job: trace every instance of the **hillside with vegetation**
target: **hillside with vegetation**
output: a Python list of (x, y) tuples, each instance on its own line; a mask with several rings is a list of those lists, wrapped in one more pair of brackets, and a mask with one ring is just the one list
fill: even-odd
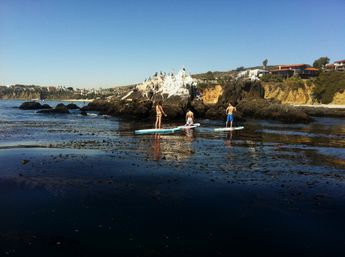
[[(299, 77), (284, 78), (278, 75), (267, 74), (262, 76), (259, 82), (264, 90), (264, 99), (276, 100), (282, 103), (297, 104), (345, 104), (345, 72), (339, 71), (328, 71), (326, 72), (321, 72), (319, 76), (307, 79), (303, 79)], [(211, 89), (218, 85), (226, 88), (229, 82), (235, 79), (238, 73), (237, 71), (221, 72), (213, 72), (209, 71), (209, 72), (192, 76), (198, 80), (198, 90), (205, 93), (212, 92)]]
[(343, 100), (343, 104), (345, 104), (345, 72), (337, 71), (332, 71), (330, 72), (325, 72), (321, 73), (318, 77), (313, 80), (315, 87), (313, 91), (314, 96), (320, 103), (327, 104), (334, 102), (334, 98), (335, 98), (339, 95), (343, 95), (344, 99)]

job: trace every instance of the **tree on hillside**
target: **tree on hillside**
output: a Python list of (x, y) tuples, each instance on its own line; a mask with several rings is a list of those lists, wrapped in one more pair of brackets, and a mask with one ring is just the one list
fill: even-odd
[(214, 80), (215, 79), (214, 74), (210, 71), (209, 71), (205, 74), (206, 76), (204, 77), (208, 80)]
[(238, 68), (237, 66), (236, 71), (244, 71), (245, 69), (245, 67), (243, 66), (239, 67)]
[(314, 68), (318, 68), (320, 69), (325, 66), (325, 65), (329, 63), (330, 59), (327, 57), (320, 57), (320, 58), (314, 61), (313, 66)]
[(266, 70), (267, 68), (268, 61), (269, 60), (265, 59), (262, 64), (263, 64), (263, 69)]

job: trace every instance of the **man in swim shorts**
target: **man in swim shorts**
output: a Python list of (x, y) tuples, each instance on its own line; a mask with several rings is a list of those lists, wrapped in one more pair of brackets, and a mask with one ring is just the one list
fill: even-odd
[(226, 126), (227, 128), (229, 123), (230, 123), (230, 127), (232, 128), (233, 118), (233, 112), (237, 111), (236, 110), (236, 107), (232, 106), (230, 102), (226, 110), (227, 118), (226, 122)]

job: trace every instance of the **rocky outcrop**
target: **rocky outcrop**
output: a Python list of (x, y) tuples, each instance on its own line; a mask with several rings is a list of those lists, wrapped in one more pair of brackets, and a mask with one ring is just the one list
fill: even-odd
[(303, 111), (287, 105), (282, 105), (277, 102), (269, 101), (264, 99), (264, 89), (259, 81), (237, 80), (231, 80), (224, 84), (221, 88), (214, 86), (204, 88), (202, 92), (203, 96), (208, 95), (206, 104), (203, 97), (197, 97), (193, 99), (193, 95), (169, 95), (158, 93), (145, 95), (139, 89), (131, 90), (126, 94), (120, 98), (114, 98), (110, 101), (95, 101), (82, 109), (89, 110), (97, 110), (103, 113), (116, 116), (126, 117), (150, 118), (154, 119), (155, 113), (154, 105), (156, 101), (163, 100), (163, 107), (168, 116), (167, 119), (175, 119), (184, 118), (187, 109), (190, 108), (194, 111), (196, 117), (203, 117), (211, 119), (226, 119), (225, 110), (229, 102), (235, 105), (238, 104), (237, 110), (234, 114), (235, 120), (242, 120), (247, 117), (257, 118), (272, 119), (288, 122), (307, 122), (311, 120), (307, 114)]
[(329, 108), (313, 106), (313, 107), (302, 106), (298, 106), (297, 109), (302, 111), (306, 113), (311, 116), (320, 117), (330, 117), (341, 118), (345, 118), (345, 108)]
[(42, 107), (42, 109), (51, 109), (52, 107), (51, 106), (47, 104), (43, 104)]
[(61, 103), (59, 104), (53, 109), (46, 109), (38, 111), (37, 113), (50, 114), (70, 114), (69, 110), (67, 108), (64, 104)]
[(191, 103), (191, 107), (194, 112), (196, 117), (203, 117), (205, 114), (207, 110), (207, 107), (206, 107), (201, 99), (194, 99)]
[(79, 108), (76, 104), (75, 104), (71, 103), (67, 105), (66, 108), (70, 110), (80, 109)]
[(212, 105), (217, 104), (219, 99), (222, 95), (223, 93), (223, 89), (221, 85), (216, 85), (209, 87), (205, 88), (202, 92), (202, 100), (204, 105)]
[(223, 86), (224, 90), (222, 96), (219, 100), (218, 104), (222, 104), (226, 107), (230, 101), (233, 105), (235, 105), (243, 99), (248, 98), (257, 98), (261, 99), (264, 95), (264, 91), (259, 81), (237, 80), (233, 80), (229, 81)]
[(112, 103), (106, 100), (96, 100), (92, 102), (91, 102), (86, 106), (82, 107), (81, 110), (88, 111), (93, 111), (106, 112), (112, 107)]
[(139, 99), (135, 99), (130, 101), (123, 100), (115, 101), (111, 102), (110, 106), (108, 109), (101, 112), (102, 114), (106, 114), (114, 116), (118, 116), (126, 118), (134, 118), (132, 117), (139, 118), (147, 118), (150, 114), (152, 105), (152, 101), (148, 100)]
[(144, 82), (136, 86), (137, 90), (142, 93), (143, 96), (149, 99), (154, 95), (161, 95), (162, 97), (167, 99), (173, 96), (190, 97), (190, 89), (195, 82), (192, 77), (188, 74), (183, 67), (176, 75), (172, 73), (166, 74), (161, 72), (160, 74), (157, 73)]
[(331, 104), (341, 105), (345, 105), (345, 90), (341, 92), (337, 92), (334, 96), (332, 101)]
[(33, 101), (29, 101), (31, 102), (25, 102), (21, 104), (19, 108), (25, 110), (30, 110), (47, 109), (51, 109), (52, 107), (47, 104), (45, 104), (41, 105), (40, 103)]
[(33, 110), (42, 109), (42, 105), (41, 104), (37, 102), (32, 101), (30, 102), (25, 102), (21, 104), (19, 108), (25, 110)]
[(253, 98), (244, 99), (237, 105), (237, 109), (242, 112), (244, 117), (249, 117), (261, 119), (268, 119), (277, 120), (289, 123), (296, 123), (301, 122), (303, 123), (312, 121), (308, 114), (302, 110), (289, 105), (283, 104), (276, 102), (269, 101), (265, 99)]

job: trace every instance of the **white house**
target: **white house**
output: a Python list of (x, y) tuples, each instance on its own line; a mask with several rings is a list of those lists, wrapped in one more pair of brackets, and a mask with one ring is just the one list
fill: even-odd
[(238, 79), (241, 78), (247, 78), (251, 80), (252, 81), (259, 80), (259, 78), (263, 76), (265, 74), (270, 73), (266, 70), (258, 69), (250, 69), (252, 70), (248, 70), (242, 71), (238, 74), (236, 78)]

